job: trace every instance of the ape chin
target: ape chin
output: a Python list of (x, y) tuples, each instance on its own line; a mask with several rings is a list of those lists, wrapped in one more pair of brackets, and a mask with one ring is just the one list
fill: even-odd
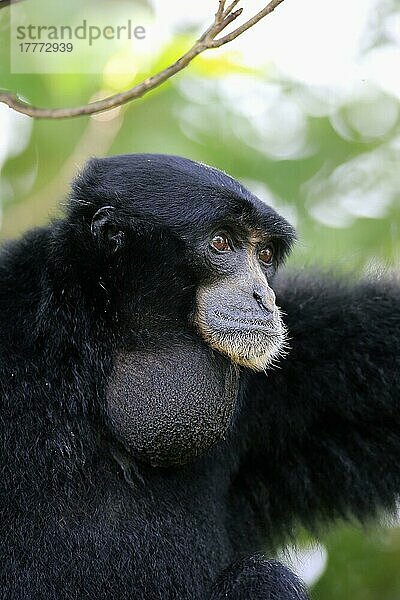
[(199, 330), (201, 335), (208, 344), (217, 351), (222, 353), (229, 357), (232, 362), (240, 366), (246, 367), (255, 371), (262, 371), (273, 365), (275, 360), (284, 354), (287, 345), (286, 340), (287, 336), (285, 326), (277, 311), (276, 317), (268, 321), (249, 319), (248, 321), (244, 320), (233, 319), (225, 313), (216, 313), (213, 319), (209, 319), (207, 323), (199, 320)]

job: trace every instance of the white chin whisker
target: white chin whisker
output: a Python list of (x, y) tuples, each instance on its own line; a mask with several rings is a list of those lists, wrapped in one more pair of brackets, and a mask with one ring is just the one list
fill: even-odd
[(212, 326), (200, 311), (197, 315), (196, 322), (200, 335), (211, 348), (225, 355), (235, 364), (257, 371), (265, 371), (269, 369), (278, 367), (279, 360), (286, 355), (289, 349), (287, 329), (281, 317), (281, 312), (278, 307), (274, 317), (265, 327), (243, 329), (241, 328), (235, 329), (230, 322), (228, 327), (221, 328)]
[(279, 360), (287, 354), (289, 348), (286, 328), (282, 324), (275, 330), (267, 333), (251, 332), (232, 334), (234, 333), (208, 332), (208, 336), (203, 336), (209, 345), (214, 349), (228, 356), (234, 363), (256, 371), (264, 371), (270, 368), (277, 368)]

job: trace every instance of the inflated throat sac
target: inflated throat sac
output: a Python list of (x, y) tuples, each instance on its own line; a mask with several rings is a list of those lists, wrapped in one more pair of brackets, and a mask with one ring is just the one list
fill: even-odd
[(199, 341), (166, 349), (119, 353), (107, 392), (108, 417), (114, 433), (136, 458), (154, 466), (171, 466), (184, 464), (205, 452), (224, 436), (230, 424), (236, 403), (238, 380), (238, 370), (231, 362)]

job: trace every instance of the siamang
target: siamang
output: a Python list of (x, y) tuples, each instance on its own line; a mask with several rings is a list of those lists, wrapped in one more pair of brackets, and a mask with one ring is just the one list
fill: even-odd
[(395, 507), (400, 485), (400, 284), (386, 279), (354, 282), (304, 273), (275, 275), (295, 240), (295, 231), (282, 217), (229, 176), (213, 168), (178, 157), (159, 155), (127, 155), (91, 160), (73, 184), (64, 217), (2, 246), (0, 262), (0, 425), (1, 429), (0, 546), (0, 598), (10, 600), (165, 600), (250, 599), (303, 600), (308, 596), (301, 582), (283, 564), (263, 557), (300, 524), (310, 528), (336, 518), (366, 519)]

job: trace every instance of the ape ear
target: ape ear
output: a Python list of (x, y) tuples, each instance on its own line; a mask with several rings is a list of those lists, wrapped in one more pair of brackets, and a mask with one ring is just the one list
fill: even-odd
[(115, 208), (111, 206), (104, 206), (97, 211), (92, 218), (91, 227), (91, 232), (94, 238), (98, 240), (99, 243), (107, 244), (113, 254), (120, 249), (123, 243), (124, 234), (117, 225), (114, 220), (114, 216)]

